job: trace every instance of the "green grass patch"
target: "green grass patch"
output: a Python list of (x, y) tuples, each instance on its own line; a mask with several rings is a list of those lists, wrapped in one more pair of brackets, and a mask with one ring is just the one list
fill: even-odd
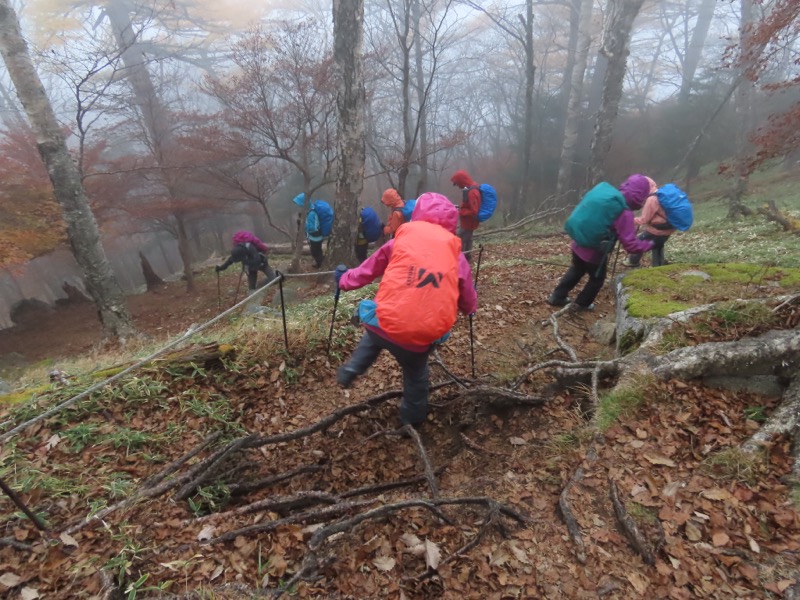
[(608, 393), (601, 395), (596, 417), (596, 423), (599, 430), (604, 431), (619, 420), (633, 415), (646, 398), (647, 391), (653, 387), (655, 380), (650, 374), (637, 377), (624, 387), (615, 389)]
[[(641, 318), (663, 317), (696, 306), (739, 298), (757, 298), (800, 291), (800, 269), (792, 268), (766, 267), (752, 264), (689, 264), (673, 264), (661, 267), (638, 270), (625, 275), (624, 282), (629, 294), (627, 309), (631, 316)], [(707, 274), (708, 278), (703, 277), (699, 272)]]
[(759, 474), (763, 468), (763, 456), (746, 452), (737, 447), (731, 447), (716, 452), (708, 456), (701, 465), (703, 471), (714, 478), (744, 483), (752, 486), (757, 482)]

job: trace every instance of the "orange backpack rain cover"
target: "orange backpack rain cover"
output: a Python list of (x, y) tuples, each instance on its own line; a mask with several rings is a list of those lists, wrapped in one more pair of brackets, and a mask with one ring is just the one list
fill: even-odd
[(384, 273), (376, 296), (377, 314), (381, 329), (398, 343), (421, 346), (430, 344), (452, 329), (457, 317), (459, 291), (458, 278), (458, 263), (462, 240), (439, 225), (423, 221), (413, 221), (400, 226), (396, 232), (391, 259)]

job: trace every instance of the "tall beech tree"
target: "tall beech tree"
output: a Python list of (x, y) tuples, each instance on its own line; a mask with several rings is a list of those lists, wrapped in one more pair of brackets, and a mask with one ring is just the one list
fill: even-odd
[(121, 292), (101, 245), (98, 228), (81, 181), (81, 175), (67, 148), (64, 137), (52, 107), (30, 57), (27, 45), (22, 35), (17, 14), (7, 0), (0, 0), (0, 52), (35, 135), (38, 149), (52, 183), (55, 196), (62, 209), (69, 241), (75, 258), (83, 273), (87, 290), (96, 305), (105, 334), (111, 338), (122, 341), (136, 333)]

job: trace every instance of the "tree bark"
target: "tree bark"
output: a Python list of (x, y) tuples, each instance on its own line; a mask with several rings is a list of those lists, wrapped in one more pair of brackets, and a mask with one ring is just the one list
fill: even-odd
[(591, 150), (591, 159), (587, 185), (591, 187), (605, 178), (605, 160), (611, 146), (614, 123), (617, 117), (619, 104), (622, 94), (623, 81), (625, 73), (632, 25), (645, 0), (610, 0), (604, 29), (601, 53), (609, 59), (604, 81), (602, 103), (596, 118)]
[(525, 212), (524, 206), (531, 196), (533, 131), (534, 125), (534, 86), (536, 69), (534, 59), (533, 20), (533, 0), (526, 0), (526, 11), (523, 25), (525, 35), (523, 45), (525, 56), (525, 101), (523, 134), (522, 143), (522, 172), (521, 183), (515, 208), (512, 212), (512, 218), (520, 218)]
[(680, 103), (686, 103), (689, 98), (696, 71), (700, 61), (705, 43), (713, 16), (716, 0), (702, 0), (691, 39), (683, 63), (681, 87), (678, 98)]
[(7, 0), (0, 0), (0, 52), (36, 136), (37, 146), (53, 186), (55, 196), (62, 209), (73, 254), (84, 275), (87, 290), (95, 303), (106, 336), (122, 341), (136, 332), (124, 302), (124, 298), (102, 248), (97, 223), (91, 211), (78, 169), (68, 151), (64, 137), (42, 84), (31, 60), (27, 45), (22, 35), (17, 15)]
[(362, 192), (365, 166), (365, 139), (364, 116), (365, 94), (362, 62), (364, 5), (362, 0), (333, 0), (334, 31), (334, 58), (338, 76), (337, 87), (338, 130), (337, 141), (339, 149), (338, 172), (336, 191), (336, 205), (337, 217), (334, 222), (330, 255), (331, 264), (346, 263), (353, 261), (355, 236), (353, 225), (357, 222), (358, 201)]
[[(579, 6), (579, 20), (577, 44), (574, 63), (569, 84), (569, 96), (564, 127), (563, 141), (557, 183), (557, 196), (563, 196), (567, 193), (572, 181), (573, 165), (575, 158), (579, 131), (585, 74), (591, 41), (591, 23), (594, 0), (581, 0)], [(578, 193), (571, 195), (568, 201), (577, 199)]]

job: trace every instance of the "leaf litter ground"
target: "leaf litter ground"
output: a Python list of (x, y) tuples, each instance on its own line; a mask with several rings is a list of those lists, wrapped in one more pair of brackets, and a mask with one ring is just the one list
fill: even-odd
[[(584, 401), (580, 390), (561, 390), (546, 372), (537, 372), (518, 391), (547, 397), (545, 406), (492, 408), (459, 402), (456, 385), (432, 393), (430, 418), (420, 432), (442, 497), (489, 497), (530, 517), (526, 526), (467, 505), (443, 507), (444, 521), (426, 508), (412, 508), (367, 520), (328, 540), (321, 552), (317, 578), (289, 591), (308, 598), (680, 598), (780, 597), (796, 577), (800, 522), (784, 478), (792, 471), (788, 440), (774, 440), (763, 463), (736, 463), (736, 450), (778, 401), (676, 381), (654, 384), (647, 403), (607, 429), (592, 461), (585, 456), (593, 438), (581, 413)], [(100, 521), (49, 542), (3, 497), (4, 535), (18, 544), (0, 548), (0, 589), (13, 597), (82, 598), (101, 597), (111, 580), (145, 598), (161, 585), (177, 596), (244, 598), (263, 588), (280, 589), (303, 564), (310, 538), (323, 523), (293, 522), (269, 532), (240, 533), (224, 543), (199, 543), (242, 528), (264, 526), (297, 513), (321, 511), (356, 489), (374, 490), (351, 499), (366, 504), (335, 516), (342, 519), (384, 504), (431, 495), (414, 441), (380, 433), (398, 427), (395, 399), (339, 421), (317, 434), (236, 453), (215, 475), (230, 485), (205, 484), (183, 501), (174, 501), (172, 491), (108, 514)], [(124, 497), (215, 432), (222, 432), (217, 445), (252, 432), (264, 437), (309, 426), (335, 411), (401, 386), (401, 377), (391, 357), (382, 357), (369, 373), (346, 392), (335, 385), (335, 368), (357, 343), (358, 333), (339, 312), (334, 359), (325, 358), (326, 323), (319, 335), (291, 331), (289, 356), (275, 344), (264, 355), (248, 356), (254, 346), (242, 338), (237, 357), (148, 369), (29, 429), (1, 448), (3, 479), (20, 489), (24, 501), (58, 532)], [(525, 367), (551, 358), (563, 358), (547, 320), (553, 309), (543, 302), (565, 269), (551, 264), (554, 242), (567, 248), (561, 237), (485, 247), (479, 281), (480, 308), (474, 321), (476, 374), (495, 387), (509, 384)], [(600, 295), (596, 312), (562, 318), (560, 334), (584, 359), (611, 358), (613, 350), (595, 343), (589, 333), (592, 323), (614, 315), (612, 299), (607, 289)], [(622, 503), (656, 551), (655, 564), (646, 565), (619, 529), (608, 493), (609, 479), (618, 486)], [(448, 372), (465, 379), (471, 378), (469, 322), (461, 320), (439, 355)], [(582, 565), (558, 513), (559, 496), (579, 466), (584, 469), (582, 480), (570, 488), (569, 499), (586, 541), (587, 559)], [(293, 501), (250, 513), (234, 512), (243, 505), (271, 499)], [(296, 475), (258, 490), (246, 486), (288, 472)], [(450, 381), (442, 366), (431, 364), (432, 382)], [(379, 484), (412, 480), (401, 488), (381, 490)], [(81, 390), (75, 381), (59, 397)], [(329, 294), (328, 284), (318, 284), (316, 292)], [(204, 309), (213, 313), (215, 293)]]

